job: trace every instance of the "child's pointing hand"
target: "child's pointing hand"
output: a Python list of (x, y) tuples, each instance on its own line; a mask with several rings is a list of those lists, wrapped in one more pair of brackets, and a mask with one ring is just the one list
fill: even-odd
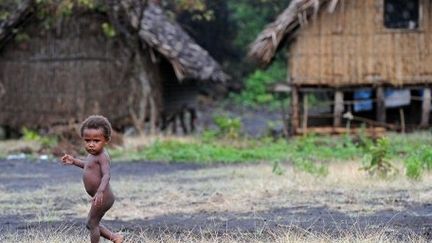
[(73, 157), (71, 155), (67, 154), (65, 154), (61, 159), (63, 163), (64, 164), (68, 165), (72, 165), (73, 163)]

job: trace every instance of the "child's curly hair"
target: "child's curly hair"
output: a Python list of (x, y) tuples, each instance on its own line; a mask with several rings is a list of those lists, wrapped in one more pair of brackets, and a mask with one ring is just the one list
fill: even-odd
[(112, 129), (111, 125), (107, 118), (103, 116), (99, 115), (91, 115), (81, 123), (80, 132), (81, 138), (83, 135), (84, 129), (101, 129), (103, 130), (103, 134), (106, 140), (109, 141), (111, 137)]

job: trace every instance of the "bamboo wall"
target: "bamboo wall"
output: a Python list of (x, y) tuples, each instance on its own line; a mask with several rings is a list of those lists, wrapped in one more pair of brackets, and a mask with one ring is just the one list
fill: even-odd
[(101, 25), (104, 20), (95, 15), (65, 20), (50, 30), (46, 30), (42, 25), (35, 23), (29, 26), (25, 32), (30, 39), (23, 41), (11, 41), (0, 51), (0, 85), (3, 91), (0, 95), (0, 124), (18, 128), (23, 126), (32, 127), (48, 127), (54, 124), (62, 124), (81, 121), (90, 114), (102, 114), (108, 117), (113, 123), (129, 115), (127, 102), (130, 91), (130, 83), (127, 79), (129, 54), (127, 54), (126, 48), (119, 40), (107, 38), (102, 32)]
[(349, 86), (374, 85), (379, 84), (399, 86), (432, 83), (432, 3), (428, 0), (420, 0), (420, 27), (416, 30), (404, 30), (388, 29), (384, 28), (383, 14), (384, 0), (340, 0), (335, 13), (329, 13), (326, 8), (322, 9), (315, 20), (311, 21), (299, 31), (296, 41), (290, 46), (289, 57), (290, 79), (293, 84), (304, 85), (319, 85), (336, 87)]

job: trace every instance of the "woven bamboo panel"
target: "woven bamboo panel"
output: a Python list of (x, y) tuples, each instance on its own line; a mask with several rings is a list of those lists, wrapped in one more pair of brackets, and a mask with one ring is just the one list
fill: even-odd
[(310, 30), (307, 34), (306, 32), (305, 35), (320, 35), (321, 24), (320, 23), (321, 18), (319, 17), (314, 21), (310, 21), (307, 26), (311, 31)]
[[(299, 32), (298, 40), (300, 44), (291, 46), (292, 53), (290, 63), (294, 63), (291, 69), (291, 78), (297, 84), (338, 86), (369, 85), (383, 83), (397, 86), (432, 83), (432, 43), (431, 14), (432, 10), (429, 0), (420, 0), (422, 10), (420, 27), (416, 30), (398, 30), (385, 28), (383, 21), (383, 0), (344, 0), (332, 15), (323, 9), (316, 21), (320, 21), (319, 28), (315, 25), (311, 28), (306, 27)], [(343, 25), (339, 24), (342, 18), (344, 21)], [(309, 62), (305, 60), (306, 56), (310, 58)], [(302, 46), (297, 50), (293, 50), (300, 45)], [(342, 31), (339, 27), (334, 26), (343, 26)], [(302, 56), (301, 60), (297, 57)]]
[(320, 24), (320, 29), (319, 27), (320, 32), (318, 33), (320, 36), (333, 34), (332, 33), (333, 28), (322, 28), (323, 24), (325, 24), (333, 26), (333, 22), (334, 16), (326, 11), (324, 9), (318, 16), (320, 17), (317, 17), (316, 21), (320, 21), (318, 23), (319, 26)]
[(129, 83), (125, 78), (125, 66), (128, 57), (125, 53), (125, 47), (113, 40), (107, 40), (100, 28), (100, 23), (90, 15), (77, 21), (73, 21), (69, 24), (65, 23), (63, 31), (59, 34), (39, 29), (37, 24), (28, 26), (27, 32), (32, 38), (24, 43), (9, 42), (4, 49), (0, 61), (0, 81), (5, 89), (5, 93), (0, 99), (0, 123), (19, 128), (23, 126), (32, 127), (44, 127), (60, 123), (67, 123), (73, 120), (82, 120), (85, 116), (96, 113), (105, 115), (114, 121), (118, 118), (128, 116), (127, 102), (130, 91)]
[(423, 33), (419, 33), (417, 41), (418, 45), (417, 47), (419, 51), (419, 64), (418, 62), (419, 73), (420, 75), (426, 73), (426, 71), (425, 69), (427, 68), (425, 64), (426, 58), (429, 54), (430, 51), (427, 48), (426, 39), (427, 37), (428, 36)]
[[(362, 34), (366, 33), (365, 22), (369, 21), (371, 20), (366, 19), (365, 16), (367, 11), (366, 10), (366, 1), (359, 1), (345, 0), (345, 5), (344, 12), (345, 18), (344, 18), (346, 22), (345, 25), (346, 26), (345, 33), (351, 35), (355, 35)], [(336, 15), (343, 14), (338, 12)]]

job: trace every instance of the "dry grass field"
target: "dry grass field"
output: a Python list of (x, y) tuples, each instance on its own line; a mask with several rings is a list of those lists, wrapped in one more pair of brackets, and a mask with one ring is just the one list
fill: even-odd
[[(416, 242), (428, 242), (432, 237), (432, 207), (431, 174), (424, 175), (423, 180), (415, 182), (402, 177), (385, 180), (372, 178), (359, 169), (359, 161), (337, 162), (329, 164), (329, 174), (324, 177), (311, 175), (297, 170), (288, 164), (283, 164), (284, 175), (275, 175), (270, 164), (264, 163), (244, 165), (216, 165), (208, 166), (143, 162), (113, 162), (111, 185), (117, 197), (116, 203), (104, 218), (104, 224), (116, 231), (122, 231), (126, 238), (126, 242), (393, 242), (397, 241)], [(0, 242), (88, 242), (88, 236), (84, 224), (89, 206), (89, 198), (82, 187), (80, 169), (60, 165), (54, 161), (0, 160)]]

